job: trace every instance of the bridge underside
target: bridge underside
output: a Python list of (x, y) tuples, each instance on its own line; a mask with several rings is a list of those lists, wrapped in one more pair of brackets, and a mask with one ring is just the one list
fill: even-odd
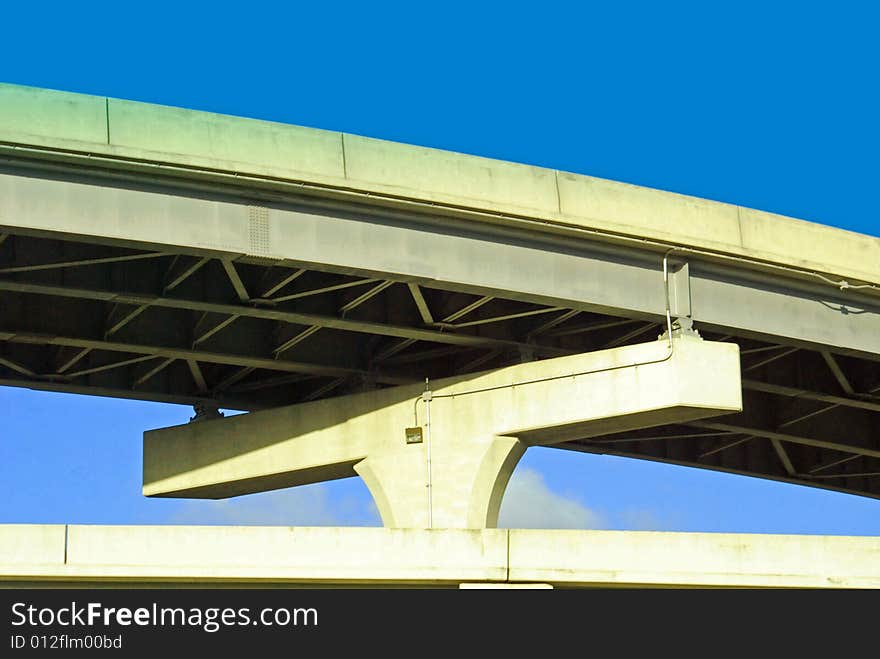
[[(97, 210), (93, 235), (73, 227), (49, 230), (15, 215), (33, 205), (37, 216), (47, 210), (10, 187), (17, 201), (0, 216), (0, 385), (246, 410), (257, 410), (491, 369), (546, 358), (635, 344), (656, 338), (664, 329), (660, 258), (654, 253), (625, 262), (604, 252), (599, 256), (558, 248), (556, 255), (579, 259), (586, 281), (605, 276), (603, 268), (619, 267), (621, 277), (592, 282), (602, 290), (589, 299), (562, 292), (555, 299), (539, 292), (506, 292), (491, 285), (495, 271), (507, 268), (528, 279), (547, 277), (539, 261), (510, 264), (487, 254), (484, 281), (463, 282), (447, 277), (417, 277), (421, 263), (436, 258), (431, 252), (414, 250), (404, 256), (412, 270), (345, 267), (333, 259), (282, 258), (258, 247), (275, 220), (262, 206), (238, 205), (249, 216), (248, 239), (258, 254), (174, 245), (175, 238), (125, 241), (104, 230), (104, 208)], [(742, 357), (743, 412), (694, 422), (564, 442), (553, 448), (647, 459), (787, 481), (880, 498), (880, 377), (873, 324), (880, 316), (863, 304), (860, 310), (830, 291), (815, 295), (807, 285), (786, 296), (812, 313), (825, 313), (818, 322), (806, 312), (791, 311), (802, 323), (786, 334), (768, 326), (787, 319), (769, 319), (758, 303), (770, 304), (775, 284), (722, 280), (715, 265), (691, 261), (687, 310), (673, 315), (691, 317), (703, 339), (738, 343)], [(494, 249), (519, 249), (523, 238), (479, 237)], [(342, 236), (354, 256), (370, 241), (367, 233)], [(425, 231), (433, 239), (460, 238), (451, 222), (446, 229)], [(733, 285), (754, 291), (754, 298), (721, 294)], [(634, 294), (627, 293), (642, 275), (652, 284)], [(740, 299), (743, 318), (723, 316)], [(29, 178), (50, 191), (61, 182)], [(225, 204), (196, 196), (191, 203)], [(564, 273), (551, 273), (561, 291)], [(826, 329), (841, 341), (822, 341)]]
[[(593, 351), (653, 339), (663, 328), (657, 323), (419, 286), (299, 268), (236, 262), (234, 269), (245, 289), (290, 301), (241, 309), (232, 280), (219, 259), (148, 253), (116, 247), (8, 234), (0, 248), (3, 304), (0, 310), (0, 384), (38, 389), (253, 410), (390, 386), (425, 377), (436, 379), (514, 364), (535, 356)], [(702, 330), (704, 338), (738, 343), (742, 352), (744, 412), (707, 421), (569, 442), (555, 448), (649, 459), (792, 481), (880, 497), (880, 452), (858, 444), (875, 429), (880, 402), (854, 393), (879, 391), (875, 365), (870, 361)], [(355, 330), (330, 328), (262, 317), (262, 312), (287, 310), (346, 319)], [(458, 326), (448, 334), (466, 345), (399, 337), (401, 327), (419, 330), (434, 319)], [(165, 294), (174, 307), (150, 303), (156, 293), (200, 265)], [(89, 264), (41, 269), (46, 264), (83, 261)], [(116, 302), (115, 294), (144, 298), (134, 303)], [(202, 310), (203, 304), (224, 308), (224, 312)], [(271, 290), (295, 275), (284, 287)]]

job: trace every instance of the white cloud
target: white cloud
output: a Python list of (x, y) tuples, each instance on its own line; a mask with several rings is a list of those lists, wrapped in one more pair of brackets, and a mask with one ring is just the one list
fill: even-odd
[(680, 522), (675, 515), (667, 511), (661, 512), (647, 508), (645, 509), (628, 509), (621, 512), (619, 516), (621, 520), (621, 528), (630, 530), (643, 531), (670, 531), (683, 530)]
[(568, 498), (550, 490), (540, 472), (529, 468), (520, 468), (515, 471), (510, 481), (503, 500), (499, 517), (499, 528), (545, 528), (590, 529), (603, 528), (605, 524), (602, 516), (573, 498)]
[(174, 524), (233, 525), (325, 526), (380, 526), (379, 514), (371, 501), (366, 502), (354, 497), (334, 497), (326, 485), (317, 484), (219, 500), (194, 500), (182, 502), (169, 521)]

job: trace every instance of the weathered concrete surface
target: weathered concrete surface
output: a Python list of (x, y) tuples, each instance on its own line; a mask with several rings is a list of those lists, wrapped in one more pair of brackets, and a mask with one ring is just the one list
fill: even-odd
[(880, 280), (880, 239), (741, 207), (586, 176), (325, 131), (181, 109), (10, 85), (0, 85), (0, 142), (12, 147), (35, 147), (152, 163), (157, 165), (294, 181), (359, 195), (370, 195), (374, 204), (382, 197), (408, 200), (450, 210), (461, 209), (488, 213), (484, 221), (503, 222), (502, 213), (540, 220), (548, 233), (574, 226), (747, 257), (879, 284)]
[(101, 97), (5, 84), (0, 84), (0, 139), (8, 142), (40, 145), (65, 144), (76, 146), (107, 144), (106, 99)]
[[(0, 582), (8, 579), (117, 580), (206, 582), (215, 581), (269, 581), (361, 583), (439, 583), (472, 580), (503, 581), (506, 576), (507, 537), (505, 532), (448, 531), (443, 533), (415, 535), (403, 531), (372, 528), (124, 526), (69, 526), (65, 545), (64, 526), (0, 526)], [(26, 560), (28, 555), (40, 560)]]
[[(325, 214), (287, 208), (258, 208), (226, 200), (196, 198), (167, 191), (143, 190), (0, 173), (0, 231), (96, 242), (110, 242), (127, 247), (212, 258), (273, 260), (288, 267), (322, 270), (502, 298), (664, 323), (665, 298), (662, 274), (663, 253), (603, 245), (586, 240), (548, 246), (544, 237), (532, 233), (530, 241), (493, 240), (457, 227), (448, 231), (428, 230), (423, 226), (369, 221), (340, 213)], [(772, 342), (795, 342), (814, 349), (838, 349), (874, 359), (880, 352), (880, 306), (865, 304), (865, 295), (843, 292), (810, 276), (812, 290), (804, 293), (805, 282), (739, 271), (718, 275), (704, 269), (705, 263), (688, 274), (692, 317), (696, 326), (737, 335), (763, 336)], [(370, 323), (365, 326), (347, 319), (324, 316), (319, 325), (399, 336), (454, 343), (447, 337), (466, 338), (463, 334), (429, 332), (426, 338), (419, 328)], [(47, 294), (116, 301), (113, 293), (61, 286)], [(126, 296), (127, 303), (191, 307), (192, 303), (160, 296)], [(809, 251), (835, 243), (815, 225)], [(2, 279), (1, 289), (15, 291), (33, 284)], [(272, 309), (246, 308), (244, 314), (272, 314)], [(771, 242), (785, 243), (785, 235), (773, 233)], [(8, 339), (41, 342), (41, 338)], [(272, 369), (272, 361), (260, 365)]]
[(313, 175), (332, 178), (344, 178), (342, 140), (340, 133), (262, 121), (244, 121), (235, 117), (112, 99), (108, 101), (109, 142), (115, 147), (143, 152), (175, 154), (174, 161), (184, 165), (195, 166), (207, 165), (226, 170), (243, 170), (270, 175), (283, 171), (286, 176), (300, 177)]
[(520, 530), (431, 530), (364, 528), (124, 526), (69, 526), (65, 542), (64, 526), (0, 525), (0, 586), (52, 584), (87, 585), (103, 582), (122, 584), (167, 583), (199, 586), (226, 585), (446, 586), (549, 585), (556, 587), (624, 586), (880, 588), (880, 538), (868, 537)]
[(530, 210), (551, 213), (558, 209), (558, 199), (554, 171), (525, 165), (386, 141), (345, 134), (346, 178), (368, 189), (382, 190), (392, 194), (413, 197), (416, 190), (425, 196), (425, 200), (440, 203), (452, 199), (472, 205), (494, 205), (500, 202), (509, 210)]
[(647, 584), (663, 586), (792, 587), (828, 588), (843, 587), (880, 587), (880, 537), (866, 537), (599, 531), (550, 531), (510, 530), (509, 577), (510, 581), (544, 581), (560, 586), (579, 586), (591, 584), (627, 585)]
[(49, 525), (7, 524), (0, 526), (0, 565), (10, 566), (19, 565), (56, 565), (63, 562), (65, 557), (65, 539), (66, 529), (65, 525)]
[[(742, 409), (738, 345), (677, 337), (671, 354), (666, 340), (528, 363), (474, 375), (440, 380), (433, 384), (429, 426), (425, 401), (418, 402), (424, 385), (386, 389), (146, 432), (144, 436), (144, 495), (219, 498), (357, 475), (363, 476), (387, 527), (481, 528), (495, 526), (506, 483), (526, 447), (701, 418)], [(406, 444), (405, 428), (423, 426), (424, 443)]]

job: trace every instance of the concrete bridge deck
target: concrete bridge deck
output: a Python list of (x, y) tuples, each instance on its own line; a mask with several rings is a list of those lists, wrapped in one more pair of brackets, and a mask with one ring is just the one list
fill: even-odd
[(279, 190), (286, 182), (315, 197), (347, 197), (378, 206), (417, 204), (449, 217), (470, 212), (474, 222), (515, 224), (515, 218), (534, 220), (533, 229), (564, 235), (567, 229), (589, 229), (608, 239), (632, 237), (661, 249), (664, 245), (689, 247), (848, 278), (851, 283), (880, 283), (880, 239), (738, 206), (581, 175), (335, 132), (143, 103), (12, 85), (0, 85), (0, 154), (18, 161), (27, 158), (110, 170), (147, 173), (152, 177), (190, 177), (208, 182), (212, 177), (228, 186)]
[(880, 588), (880, 538), (867, 537), (494, 529), (472, 530), (436, 530), (312, 527), (244, 527), (0, 525), (0, 587), (145, 585), (283, 587), (441, 587), (546, 584), (556, 588), (623, 587)]

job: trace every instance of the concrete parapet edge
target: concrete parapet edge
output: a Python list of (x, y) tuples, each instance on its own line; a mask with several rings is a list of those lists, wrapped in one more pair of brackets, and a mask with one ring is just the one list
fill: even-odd
[(543, 230), (570, 227), (646, 239), (880, 284), (880, 238), (715, 201), (572, 173), (316, 129), (177, 108), (0, 83), (0, 143), (13, 149), (35, 149), (165, 166), (291, 181), (364, 194), (376, 202), (381, 195), (439, 207), (529, 218), (545, 225)]
[(19, 584), (169, 583), (208, 586), (221, 584), (367, 586), (383, 587), (456, 586), (460, 584), (548, 584), (558, 588), (609, 586), (627, 587), (880, 588), (880, 537), (516, 529), (454, 530), (427, 530), (348, 527), (277, 527), (0, 525), (0, 585), (11, 588)]

